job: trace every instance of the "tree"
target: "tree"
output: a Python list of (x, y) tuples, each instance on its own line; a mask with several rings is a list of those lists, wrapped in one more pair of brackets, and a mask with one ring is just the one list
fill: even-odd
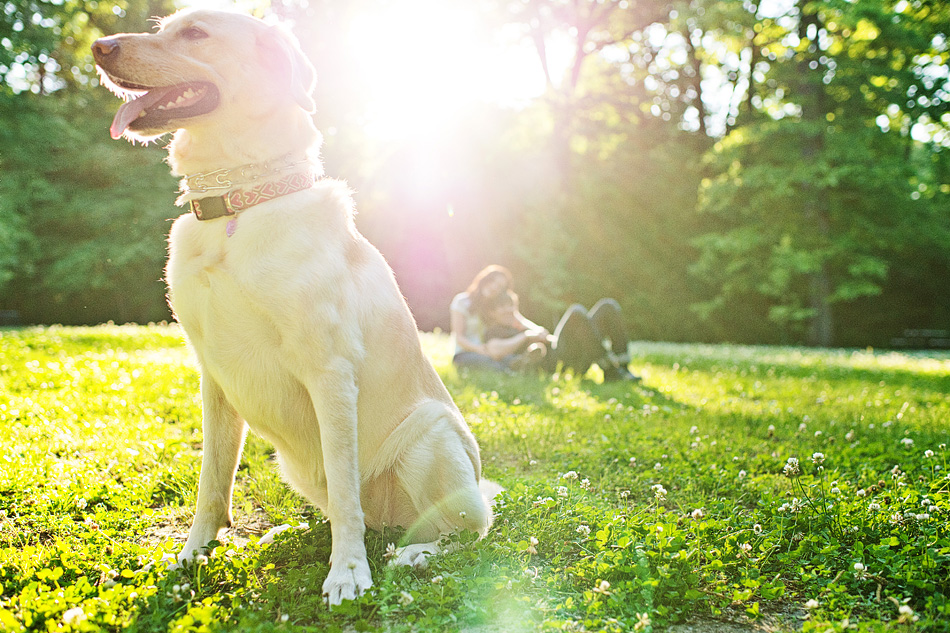
[(946, 3), (902, 2), (854, 3), (845, 1), (820, 3), (798, 2), (790, 14), (760, 21), (757, 31), (774, 37), (756, 41), (769, 67), (759, 98), (760, 117), (731, 132), (710, 154), (711, 177), (704, 182), (701, 208), (720, 221), (720, 228), (696, 241), (703, 254), (696, 268), (702, 276), (718, 278), (719, 293), (701, 308), (709, 311), (731, 305), (739, 296), (762, 295), (772, 302), (770, 317), (795, 336), (802, 334), (812, 344), (828, 345), (834, 342), (832, 305), (882, 293), (892, 263), (901, 252), (936, 248), (944, 262), (950, 261), (946, 238), (950, 233), (947, 215), (933, 212), (948, 199), (934, 170), (920, 170), (920, 162), (909, 160), (912, 154), (947, 154), (933, 136), (928, 142), (913, 139), (921, 123), (950, 125), (946, 33), (950, 20)]
[(171, 10), (169, 2), (91, 3), (68, 1), (57, 3), (36, 1), (10, 5), (0, 15), (0, 127), (0, 284), (2, 308), (19, 310), (27, 321), (97, 322), (104, 320), (156, 320), (167, 317), (161, 273), (168, 218), (177, 213), (171, 203), (174, 186), (158, 148), (138, 149), (109, 139), (108, 122), (117, 100), (97, 84), (89, 46), (95, 38), (113, 30), (148, 29), (147, 17)]

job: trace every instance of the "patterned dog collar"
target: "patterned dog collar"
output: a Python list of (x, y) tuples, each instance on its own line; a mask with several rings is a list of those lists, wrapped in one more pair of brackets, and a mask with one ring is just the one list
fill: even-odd
[(266, 182), (249, 189), (240, 189), (221, 196), (213, 196), (190, 200), (189, 207), (199, 221), (203, 221), (233, 215), (252, 206), (283, 196), (311, 188), (316, 180), (313, 172), (307, 172), (291, 174), (280, 179)]

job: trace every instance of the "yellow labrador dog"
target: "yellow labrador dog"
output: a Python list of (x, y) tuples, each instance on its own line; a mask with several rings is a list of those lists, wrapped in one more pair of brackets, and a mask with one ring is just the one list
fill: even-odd
[(485, 534), (492, 518), (486, 494), (481, 493), (479, 449), (471, 432), (420, 347), (415, 323), (383, 257), (353, 226), (353, 201), (345, 184), (323, 177), (317, 154), (320, 136), (312, 125), (314, 70), (289, 32), (242, 14), (202, 10), (181, 12), (162, 20), (155, 34), (119, 34), (96, 41), (92, 50), (105, 84), (129, 100), (117, 111), (110, 134), (144, 141), (174, 131), (168, 159), (174, 173), (182, 177), (180, 202), (191, 209), (172, 225), (167, 270), (170, 302), (200, 363), (204, 445), (195, 519), (177, 563), (189, 560), (231, 522), (231, 495), (247, 425), (275, 446), (284, 477), (328, 516), (332, 534), (331, 568), (322, 590), (331, 605), (357, 596), (373, 584), (364, 546), (365, 527), (404, 526), (413, 542), (397, 555), (397, 563), (418, 564), (437, 549), (440, 535), (460, 528)]

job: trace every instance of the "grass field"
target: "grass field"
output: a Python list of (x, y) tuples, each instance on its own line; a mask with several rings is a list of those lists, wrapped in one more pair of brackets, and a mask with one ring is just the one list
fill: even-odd
[[(236, 524), (206, 561), (180, 572), (141, 568), (182, 546), (193, 512), (201, 446), (197, 371), (176, 327), (107, 327), (0, 330), (0, 631), (468, 631), (510, 633), (525, 631), (664, 631), (690, 621), (696, 630), (713, 630), (725, 622), (788, 631), (950, 631), (950, 452), (950, 355), (636, 343), (632, 368), (646, 377), (642, 385), (600, 384), (597, 376), (511, 377), (455, 373), (446, 336), (425, 334), (422, 341), (481, 443), (485, 475), (505, 486), (493, 529), (482, 542), (457, 534), (461, 548), (420, 570), (387, 567), (387, 545), (399, 542), (399, 532), (368, 533), (367, 544), (376, 586), (361, 599), (330, 611), (320, 599), (331, 543), (328, 523), (279, 480), (268, 445), (250, 436), (238, 474), (234, 504)], [(309, 521), (311, 529), (286, 531), (273, 545), (258, 547), (256, 538), (273, 523)]]

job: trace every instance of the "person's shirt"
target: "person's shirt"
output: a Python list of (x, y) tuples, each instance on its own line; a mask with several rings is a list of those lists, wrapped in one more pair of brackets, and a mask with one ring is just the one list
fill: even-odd
[[(462, 314), (465, 318), (465, 336), (471, 341), (476, 344), (480, 344), (484, 343), (484, 325), (479, 317), (472, 309), (472, 303), (471, 298), (467, 292), (463, 292), (456, 295), (453, 299), (450, 306), (450, 311)], [(465, 351), (459, 344), (456, 338), (455, 350), (455, 354)]]

